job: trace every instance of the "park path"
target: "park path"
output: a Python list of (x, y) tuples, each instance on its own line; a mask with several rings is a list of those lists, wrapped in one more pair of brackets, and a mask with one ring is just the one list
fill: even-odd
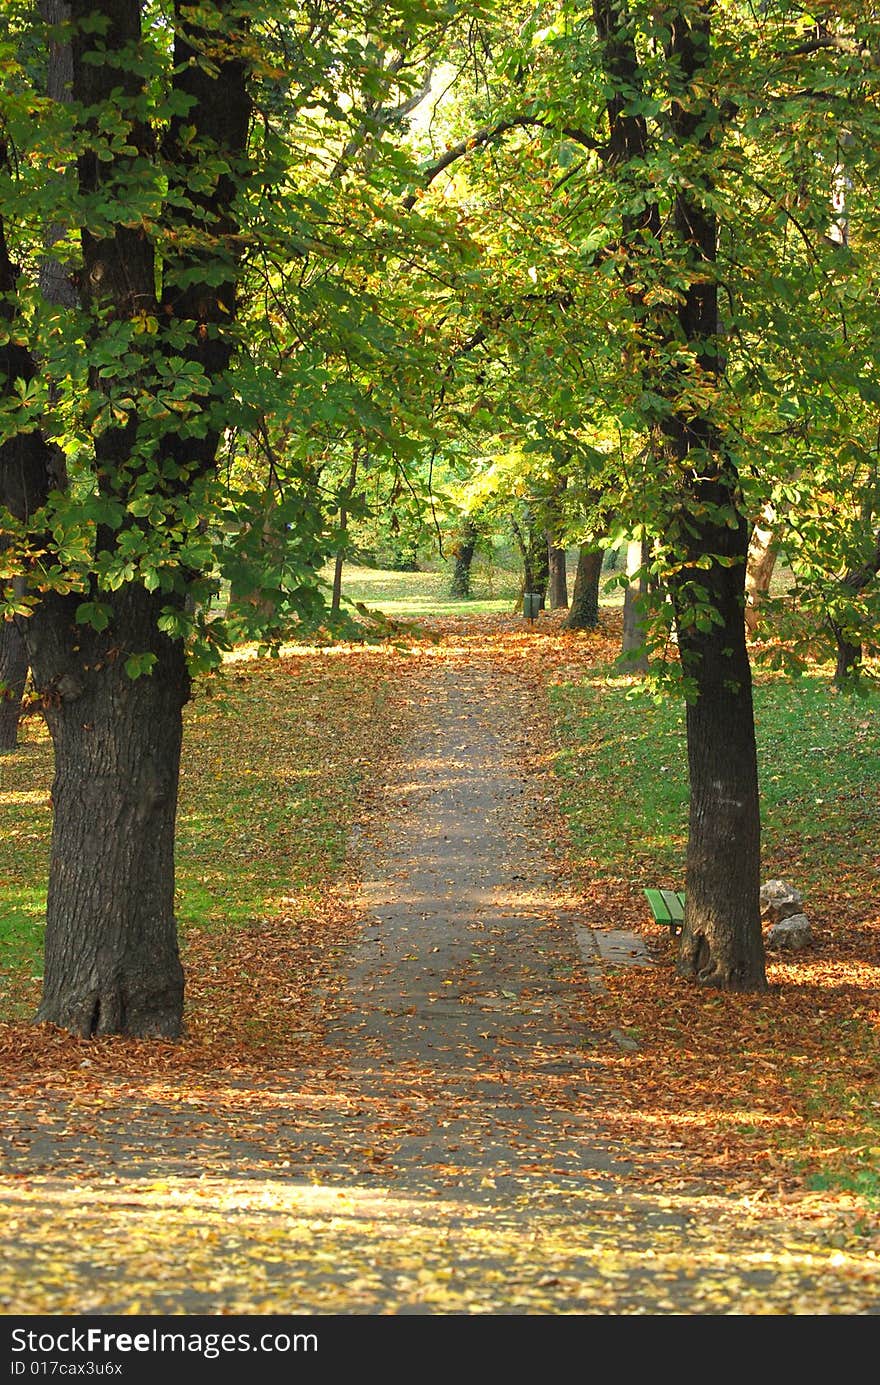
[(355, 849), (361, 877), (359, 936), (345, 967), (345, 983), (327, 1037), (339, 1046), (361, 1087), (432, 1087), (439, 1104), (439, 1120), (387, 1150), (397, 1183), (423, 1187), (438, 1164), (456, 1167), (460, 1185), (491, 1176), (498, 1186), (514, 1186), (536, 1169), (552, 1166), (558, 1175), (625, 1173), (628, 1161), (601, 1139), (590, 1114), (589, 1070), (595, 1037), (582, 1017), (584, 992), (601, 985), (601, 948), (549, 866), (542, 806), (515, 750), (528, 731), (515, 677), (472, 655), (457, 661), (437, 660), (423, 697), (419, 736), (387, 787), (380, 821), (360, 834)]

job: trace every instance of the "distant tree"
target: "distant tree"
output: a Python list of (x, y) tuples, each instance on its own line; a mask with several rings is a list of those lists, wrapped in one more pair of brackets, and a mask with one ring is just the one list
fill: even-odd
[(580, 548), (571, 605), (568, 614), (563, 622), (565, 628), (575, 630), (593, 629), (599, 625), (599, 602), (604, 550), (590, 544), (582, 544)]
[(473, 516), (465, 514), (461, 519), (450, 549), (454, 564), (450, 593), (452, 597), (459, 599), (468, 599), (472, 596), (471, 575), (471, 568), (480, 536), (479, 526)]

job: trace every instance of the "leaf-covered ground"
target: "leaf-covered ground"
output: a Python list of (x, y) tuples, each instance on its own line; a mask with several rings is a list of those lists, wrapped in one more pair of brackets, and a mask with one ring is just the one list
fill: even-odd
[[(880, 1294), (878, 1014), (880, 959), (876, 844), (864, 824), (876, 802), (876, 712), (830, 700), (803, 719), (810, 746), (822, 745), (823, 796), (834, 801), (827, 831), (813, 832), (821, 803), (785, 821), (768, 843), (767, 871), (805, 884), (817, 940), (809, 953), (770, 959), (770, 994), (750, 998), (699, 992), (675, 976), (672, 941), (646, 917), (642, 885), (677, 880), (680, 743), (673, 720), (650, 743), (663, 753), (670, 800), (656, 801), (657, 765), (640, 739), (649, 713), (611, 671), (619, 632), (607, 614), (600, 633), (568, 636), (548, 617), (531, 626), (509, 616), (443, 620), (382, 646), (290, 650), (280, 661), (240, 660), (190, 708), (181, 819), (179, 906), (188, 979), (188, 1036), (179, 1044), (76, 1040), (23, 1022), (38, 994), (40, 875), (46, 852), (51, 751), (34, 725), (22, 750), (0, 762), (4, 830), (0, 879), (8, 937), (0, 1047), (3, 1063), (3, 1313), (875, 1313)], [(398, 813), (406, 806), (412, 751), (442, 715), (441, 683), (480, 689), (509, 774), (519, 774), (524, 800), (503, 818), (528, 868), (495, 872), (493, 908), (521, 872), (516, 905), (533, 929), (533, 977), (511, 948), (474, 950), (443, 977), (473, 1020), (451, 1053), (392, 1052), (394, 1025), (408, 1008), (381, 991), (352, 995), (352, 962), (363, 939), (364, 886), (388, 861), (405, 878)], [(595, 968), (570, 951), (573, 926), (631, 929), (650, 953), (653, 965)], [(803, 756), (786, 744), (774, 768), (804, 798)], [(352, 1017), (360, 1003), (377, 1022), (359, 1049)], [(866, 760), (864, 781), (852, 767), (852, 744)]]

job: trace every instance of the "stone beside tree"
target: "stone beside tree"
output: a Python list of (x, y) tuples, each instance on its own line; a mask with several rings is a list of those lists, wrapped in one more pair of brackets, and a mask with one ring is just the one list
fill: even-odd
[(761, 917), (767, 927), (764, 945), (770, 950), (802, 950), (812, 943), (813, 937), (811, 924), (803, 909), (803, 899), (800, 892), (785, 881), (774, 879), (766, 882), (760, 889)]

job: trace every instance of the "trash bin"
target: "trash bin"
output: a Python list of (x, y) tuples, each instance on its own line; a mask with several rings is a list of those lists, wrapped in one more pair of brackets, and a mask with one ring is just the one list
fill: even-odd
[(530, 621), (537, 617), (541, 607), (541, 597), (539, 593), (526, 592), (523, 596), (523, 616)]

